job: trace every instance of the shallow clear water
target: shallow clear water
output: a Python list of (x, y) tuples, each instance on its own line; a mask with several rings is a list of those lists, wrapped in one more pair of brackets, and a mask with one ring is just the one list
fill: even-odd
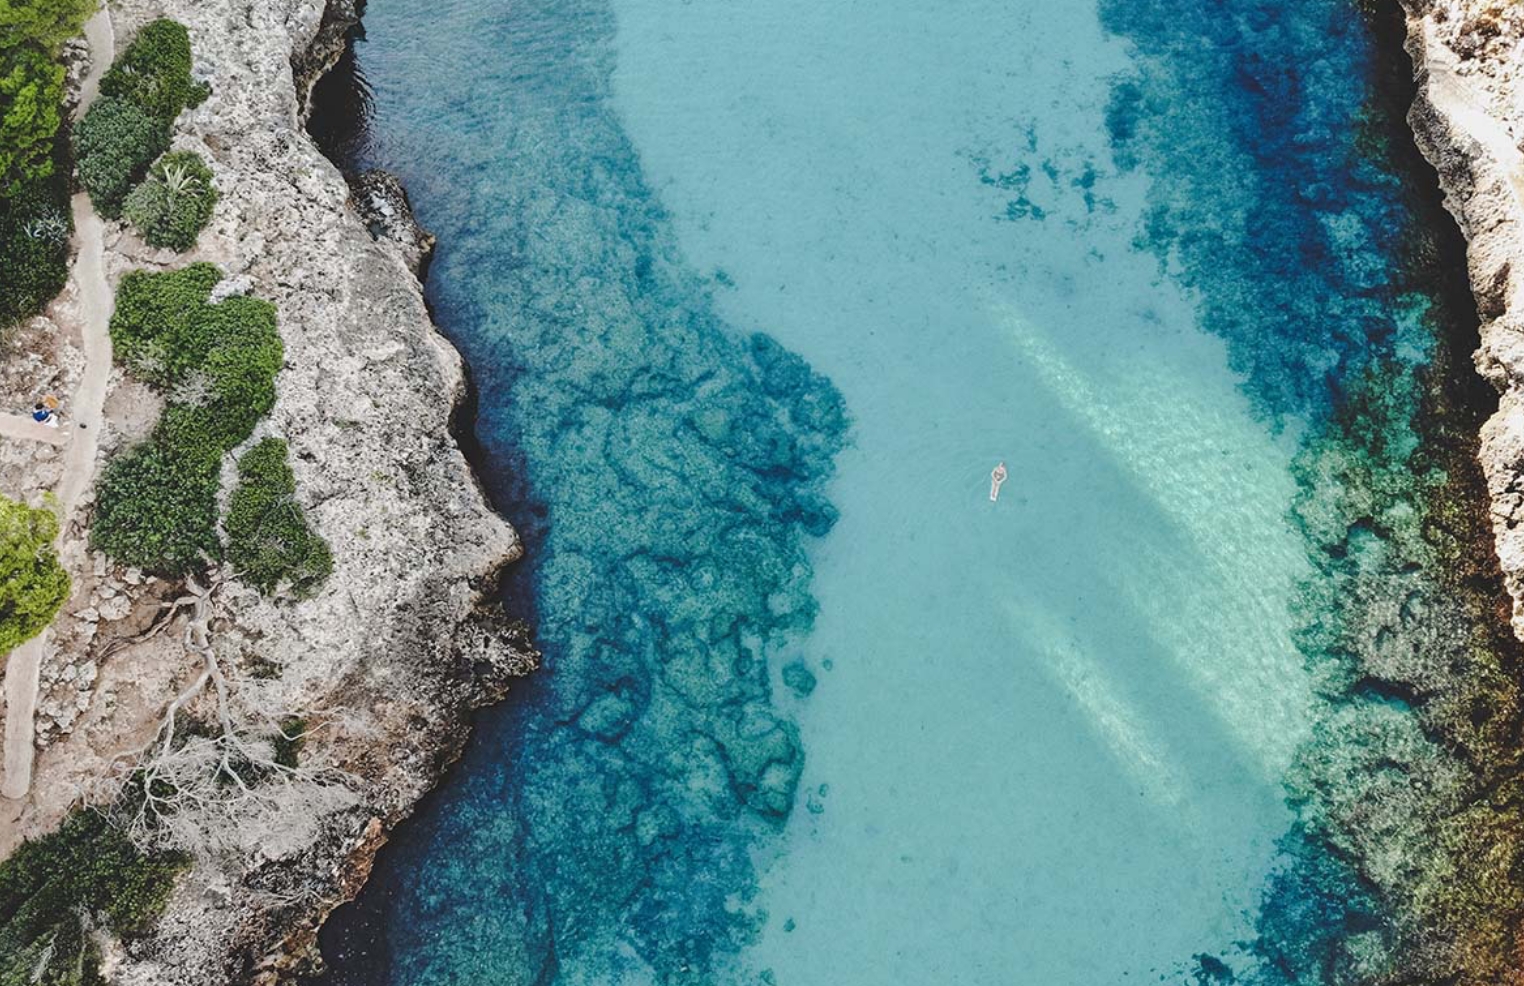
[[(1169, 966), (1204, 948), (1241, 938), (1275, 839), (1288, 825), (1278, 780), (1301, 733), (1306, 686), (1289, 635), (1289, 596), (1305, 562), (1286, 518), (1290, 441), (1276, 439), (1235, 389), (1222, 344), (1196, 331), (1196, 306), (1132, 241), (1143, 215), (1146, 178), (1115, 175), (1105, 121), (1112, 74), (1126, 69), (1126, 51), (1083, 5), (822, 5), (805, 0), (746, 6), (620, 4), (615, 103), (693, 264), (731, 276), (718, 307), (736, 326), (767, 328), (840, 387), (858, 426), (831, 493), (843, 519), (814, 553), (821, 615), (804, 651), (836, 665), (799, 713), (809, 757), (803, 784), (826, 810), (794, 820), (760, 901), (772, 919), (754, 958), (788, 982), (887, 982), (894, 975), (995, 983), (1018, 967), (1035, 981), (1095, 983)], [(980, 176), (1025, 168), (1043, 217), (1002, 218), (1013, 191), (981, 183)], [(988, 469), (1003, 458), (1014, 476), (996, 505), (986, 499)]]
[[(362, 160), (402, 174), (422, 221), (441, 237), (430, 300), (476, 376), (488, 483), (532, 544), (524, 579), (548, 669), (484, 722), (462, 767), (389, 854), (363, 919), (337, 944), (351, 975), (396, 983), (891, 982), (1098, 984), (1178, 976), (1208, 953), (1249, 969), (1282, 839), (1294, 822), (1283, 784), (1296, 750), (1311, 738), (1313, 683), (1295, 642), (1314, 583), (1293, 459), (1371, 359), (1425, 360), (1420, 300), (1393, 306), (1387, 283), (1401, 218), (1390, 178), (1355, 154), (1370, 43), (1342, 0), (1239, 4), (1039, 2), (525, 0), (521, 3), (370, 1), (358, 55), (375, 103)], [(997, 504), (988, 500), (989, 469), (1004, 460), (1011, 473)]]

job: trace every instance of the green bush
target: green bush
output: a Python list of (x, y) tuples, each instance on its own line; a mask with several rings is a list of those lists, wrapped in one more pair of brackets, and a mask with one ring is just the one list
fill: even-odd
[(205, 406), (208, 431), (225, 447), (229, 449), (247, 439), (260, 419), (273, 407), (276, 396), (274, 380), (282, 365), (284, 352), (277, 328), (274, 306), (257, 298), (232, 297), (206, 311), (205, 323), (216, 339), (206, 356), (202, 369), (210, 385), (211, 395)]
[(202, 101), (209, 90), (191, 78), (191, 53), (187, 30), (177, 22), (161, 19), (146, 25), (101, 79), (100, 96), (75, 130), (75, 149), (80, 179), (98, 212), (109, 218), (120, 218), (127, 192), (144, 176), (150, 164), (168, 149), (173, 122), (181, 111)]
[(186, 860), (171, 854), (145, 855), (97, 812), (77, 809), (54, 834), (22, 843), (0, 866), (0, 986), (81, 986), (99, 981), (94, 944), (83, 926), (84, 920), (103, 921), (116, 935), (129, 936), (144, 932), (161, 911)]
[(210, 219), (217, 197), (210, 170), (200, 156), (192, 152), (171, 152), (161, 157), (151, 168), (146, 179), (125, 198), (122, 214), (139, 230), (148, 245), (184, 252), (193, 246), (199, 233)]
[(197, 263), (176, 271), (160, 273), (137, 271), (126, 273), (118, 287), (116, 305), (109, 327), (115, 356), (138, 378), (164, 392), (183, 379), (188, 370), (203, 363), (212, 341), (201, 332), (205, 325), (196, 319), (205, 307), (210, 291), (223, 277), (217, 267), (208, 263)]
[(171, 19), (159, 19), (143, 27), (133, 41), (116, 59), (101, 79), (100, 90), (103, 96), (116, 97), (135, 103), (168, 127), (184, 108), (199, 105), (209, 93), (208, 88), (191, 77), (192, 55), (187, 28)]
[[(0, 294), (0, 324), (10, 325), (40, 312), (62, 288), (67, 279), (68, 238), (69, 224), (58, 215), (36, 214), (29, 217), (0, 217), (0, 264), (6, 269), (7, 279)], [(56, 223), (57, 233), (37, 232), (33, 222)]]
[(0, 656), (47, 628), (69, 594), (71, 581), (57, 558), (54, 543), (60, 524), (51, 510), (34, 509), (0, 495)]
[(100, 215), (114, 219), (120, 217), (123, 203), (133, 184), (141, 178), (150, 164), (169, 148), (170, 134), (168, 125), (137, 104), (119, 97), (103, 97), (95, 102), (74, 131), (74, 148), (80, 180)]
[(216, 528), (220, 467), (220, 458), (164, 440), (158, 434), (109, 463), (101, 476), (92, 536), (93, 544), (123, 564), (171, 574), (183, 574), (203, 567), (206, 558), (217, 559), (222, 554)]
[(135, 272), (123, 278), (110, 330), (118, 356), (139, 376), (165, 394), (169, 403), (149, 439), (108, 465), (100, 482), (92, 538), (97, 546), (119, 561), (154, 571), (182, 575), (222, 556), (216, 527), (221, 458), (246, 439), (275, 401), (274, 379), (284, 359), (273, 305), (258, 299), (234, 296), (214, 305), (206, 301), (220, 274), (212, 265), (200, 264), (170, 273)]
[(227, 517), (228, 557), (238, 575), (267, 594), (286, 584), (299, 596), (310, 595), (332, 571), (332, 554), (326, 541), (311, 530), (301, 506), (296, 501), (294, 476), (288, 462), (288, 445), (280, 439), (266, 438), (239, 459), (239, 484), (232, 496)]
[(67, 278), (72, 216), (68, 208), (66, 168), (52, 175), (31, 180), (16, 195), (0, 200), (0, 272), (0, 330), (41, 311), (63, 286)]
[(53, 154), (56, 134), (60, 126), (64, 71), (58, 57), (62, 42), (77, 34), (96, 5), (95, 0), (0, 0), (0, 197), (11, 198), (30, 182), (52, 175), (55, 164)]

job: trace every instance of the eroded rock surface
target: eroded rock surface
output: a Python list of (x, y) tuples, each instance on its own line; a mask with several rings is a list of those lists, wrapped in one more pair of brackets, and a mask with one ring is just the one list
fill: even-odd
[(397, 177), (381, 169), (371, 169), (355, 175), (351, 180), (354, 206), (373, 235), (390, 243), (397, 249), (410, 269), (421, 278), (425, 276), (435, 245), (435, 237), (420, 226), (414, 216), (404, 187)]
[(1524, 639), (1524, 151), (1524, 6), (1504, 0), (1403, 0), (1408, 17), (1409, 47), (1418, 81), (1418, 96), (1408, 117), (1421, 149), (1438, 171), (1447, 209), (1454, 215), (1467, 239), (1469, 274), (1481, 320), (1481, 345), (1476, 355), (1477, 370), (1499, 390), (1499, 408), (1483, 428), (1480, 456), (1492, 501), (1492, 522), (1498, 554), (1513, 603), (1514, 632)]

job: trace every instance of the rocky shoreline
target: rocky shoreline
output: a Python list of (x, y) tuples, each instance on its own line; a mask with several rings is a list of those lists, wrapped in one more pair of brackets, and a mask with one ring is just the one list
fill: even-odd
[[(209, 594), (212, 644), (232, 675), (310, 726), (302, 760), (343, 780), (332, 798), (253, 805), (196, 856), (153, 933), (106, 952), (102, 970), (111, 982), (153, 984), (273, 983), (317, 969), (316, 931), (330, 911), (359, 892), (378, 848), (462, 749), (472, 710), (497, 699), (537, 662), (526, 630), (497, 607), (499, 571), (522, 553), (516, 534), (489, 506), (450, 428), (467, 391), (462, 361), (429, 320), (418, 277), (433, 241), (411, 221), (400, 185), (376, 175), (353, 190), (303, 130), (311, 87), (341, 54), (356, 12), (352, 0), (122, 0), (109, 5), (116, 36), (124, 40), (156, 16), (174, 17), (190, 29), (197, 76), (211, 84), (212, 96), (177, 122), (174, 147), (199, 151), (213, 169), (221, 200), (196, 249), (184, 256), (150, 249), (116, 223), (107, 226), (106, 269), (113, 285), (128, 271), (210, 261), (225, 271), (227, 283), (276, 303), (286, 355), (275, 408), (251, 441), (271, 435), (287, 440), (303, 506), (333, 548), (335, 573), (313, 600), (271, 599), (227, 581)], [(141, 747), (198, 663), (182, 642), (181, 585), (112, 566), (102, 555), (80, 550), (67, 559), (75, 584), (43, 659), (37, 759), (31, 795), (0, 822), (0, 855), (24, 837), (47, 833), (118, 759)], [(98, 466), (147, 431), (157, 399), (118, 371), (112, 374)], [(32, 453), (6, 450), (4, 480), (17, 487), (47, 480)], [(67, 325), (69, 292), (54, 321)], [(62, 357), (73, 353), (60, 329)]]
[[(402, 185), (381, 171), (343, 177), (304, 132), (314, 84), (338, 61), (359, 14), (354, 0), (121, 0), (110, 5), (119, 38), (157, 16), (174, 17), (190, 28), (199, 76), (212, 84), (211, 100), (180, 118), (175, 143), (210, 160), (223, 199), (198, 249), (185, 256), (150, 249), (117, 225), (109, 226), (106, 263), (113, 283), (129, 270), (214, 261), (236, 285), (277, 303), (287, 354), (276, 409), (257, 435), (286, 438), (306, 507), (335, 550), (335, 576), (316, 600), (270, 600), (229, 585), (214, 616), (219, 652), (279, 672), (275, 689), (293, 711), (319, 710), (333, 725), (315, 736), (303, 755), (342, 771), (349, 795), (294, 817), (288, 805), (245, 819), (242, 837), (196, 859), (155, 932), (105, 956), (109, 981), (136, 984), (274, 983), (319, 970), (316, 933), (332, 909), (360, 892), (379, 847), (461, 751), (473, 709), (497, 700), (536, 660), (526, 631), (495, 608), (498, 573), (522, 551), (512, 530), (492, 512), (451, 429), (468, 392), (462, 361), (431, 324), (420, 288), (434, 240), (413, 220)], [(1492, 503), (1491, 524), (1518, 635), (1524, 640), (1524, 269), (1524, 151), (1524, 7), (1485, 0), (1402, 0), (1419, 91), (1408, 119), (1467, 241), (1469, 273), (1482, 323), (1476, 367), (1500, 394), (1498, 410), (1483, 428), (1480, 456)], [(45, 658), (34, 792), (13, 823), (0, 822), (0, 855), (18, 838), (48, 831), (114, 758), (140, 744), (195, 667), (176, 630), (148, 635), (180, 588), (89, 554), (69, 558), (76, 585)], [(153, 398), (138, 385), (114, 373), (101, 461), (143, 435)], [(54, 452), (0, 449), (0, 480), (51, 476)], [(78, 355), (63, 343), (55, 361), (72, 373)], [(67, 291), (58, 320), (70, 318)]]
[[(1478, 371), (1499, 393), (1498, 409), (1482, 430), (1479, 455), (1492, 504), (1491, 527), (1513, 610), (1513, 632), (1524, 640), (1524, 292), (1524, 276), (1514, 276), (1514, 260), (1524, 256), (1524, 8), (1491, 0), (1403, 0), (1418, 93), (1408, 119), (1420, 148), (1438, 172), (1447, 206), (1467, 239), (1469, 275), (1481, 321), (1481, 344), (1475, 356)], [(372, 234), (419, 276), (426, 270), (433, 239), (412, 220), (401, 185), (386, 174), (351, 175), (351, 205)], [(292, 63), (300, 105), (307, 106), (312, 84), (338, 57), (357, 12), (350, 0), (334, 0), (323, 10), (310, 47)], [(345, 893), (351, 896), (364, 880), (375, 847), (365, 845), (356, 855)], [(311, 936), (302, 935), (287, 944), (309, 945)]]
[(1524, 199), (1524, 154), (1520, 150), (1524, 122), (1524, 8), (1491, 0), (1402, 0), (1408, 27), (1407, 49), (1413, 61), (1418, 94), (1407, 117), (1420, 149), (1437, 171), (1447, 210), (1454, 216), (1467, 241), (1468, 272), (1480, 320), (1481, 344), (1474, 357), (1478, 371), (1499, 393), (1498, 409), (1482, 428), (1479, 457), (1487, 480), (1496, 550), (1513, 607), (1512, 624), (1515, 634), (1524, 640)]

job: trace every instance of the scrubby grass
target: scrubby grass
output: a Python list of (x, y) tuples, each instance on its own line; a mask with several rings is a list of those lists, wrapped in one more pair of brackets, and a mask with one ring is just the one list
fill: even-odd
[(190, 76), (191, 54), (188, 33), (182, 24), (162, 18), (145, 26), (101, 79), (101, 95), (75, 130), (74, 146), (81, 181), (98, 212), (109, 218), (119, 218), (131, 187), (145, 175), (151, 163), (169, 148), (172, 123), (182, 110), (203, 100), (209, 90)]
[(125, 198), (123, 212), (128, 221), (137, 228), (149, 245), (184, 252), (193, 246), (199, 233), (209, 221), (217, 198), (212, 173), (200, 156), (192, 152), (171, 152), (161, 157), (150, 170), (146, 179)]
[(79, 809), (54, 834), (24, 843), (0, 865), (0, 986), (78, 986), (100, 982), (96, 949), (87, 930), (103, 926), (121, 937), (143, 932), (161, 912), (185, 859), (171, 854), (145, 855), (98, 813)]
[(184, 108), (198, 106), (211, 92), (206, 84), (197, 82), (191, 77), (192, 55), (188, 32), (184, 25), (167, 18), (160, 18), (144, 26), (101, 79), (100, 91), (103, 96), (123, 98), (140, 106), (156, 118), (171, 123)]
[(203, 361), (210, 344), (191, 323), (205, 305), (211, 290), (221, 278), (221, 273), (213, 264), (197, 263), (177, 271), (155, 274), (136, 270), (124, 276), (117, 291), (115, 310), (109, 326), (115, 356), (134, 376), (162, 391), (167, 390)]
[(232, 497), (226, 522), (229, 558), (239, 576), (268, 594), (285, 584), (298, 596), (309, 595), (332, 572), (332, 558), (328, 543), (311, 529), (301, 507), (296, 500), (296, 484), (289, 464), (287, 443), (270, 437), (255, 445), (239, 459), (239, 484)]
[(221, 274), (212, 265), (200, 264), (170, 273), (133, 272), (123, 279), (110, 329), (118, 357), (139, 377), (166, 395), (168, 404), (151, 437), (108, 465), (100, 483), (92, 542), (120, 562), (171, 575), (185, 574), (221, 557), (216, 504), (222, 457), (247, 438), (275, 401), (274, 380), (284, 358), (273, 305), (258, 299), (234, 296), (214, 305), (206, 300)]
[(36, 635), (49, 625), (71, 590), (69, 577), (59, 562), (53, 544), (59, 529), (58, 518), (48, 509), (34, 509), (0, 495), (0, 656)]
[[(213, 265), (201, 263), (168, 273), (132, 272), (122, 279), (110, 328), (115, 353), (132, 374), (167, 396), (167, 406), (151, 437), (108, 465), (102, 478), (92, 538), (96, 545), (121, 562), (170, 575), (186, 574), (224, 556), (217, 528), (217, 501), (223, 457), (247, 439), (275, 401), (274, 381), (284, 359), (273, 306), (256, 298), (232, 297), (214, 305), (207, 301), (221, 274)], [(333, 569), (329, 545), (311, 529), (295, 497), (296, 490), (285, 441), (266, 438), (243, 455), (226, 522), (228, 559), (241, 577), (268, 594), (284, 587), (298, 596), (310, 595)]]
[(156, 435), (109, 464), (100, 483), (96, 519), (92, 535), (93, 544), (121, 562), (168, 574), (184, 574), (220, 557), (220, 543), (216, 531), (219, 464), (216, 458), (192, 456)]

